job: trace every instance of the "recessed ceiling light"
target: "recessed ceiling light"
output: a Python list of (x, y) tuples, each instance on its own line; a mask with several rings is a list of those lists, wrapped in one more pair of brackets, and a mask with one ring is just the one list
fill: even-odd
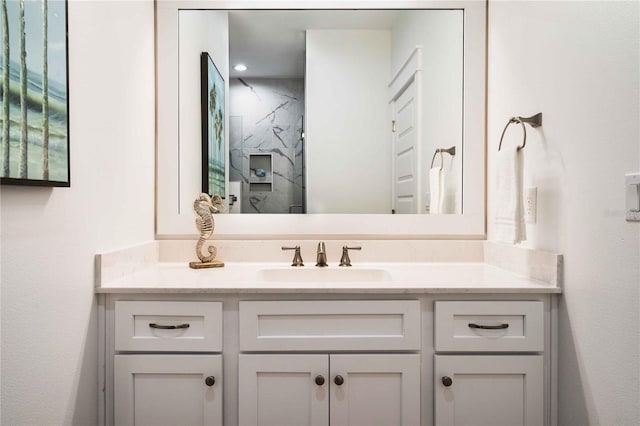
[(234, 66), (234, 70), (239, 71), (246, 71), (247, 69), (246, 65), (242, 64), (238, 64)]

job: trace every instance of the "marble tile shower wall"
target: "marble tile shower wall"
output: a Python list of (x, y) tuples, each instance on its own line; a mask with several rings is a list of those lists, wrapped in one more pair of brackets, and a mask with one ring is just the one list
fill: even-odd
[[(230, 79), (229, 113), (230, 161), (229, 181), (240, 181), (242, 185), (242, 213), (302, 213), (304, 188), (303, 173), (303, 142), (302, 138), (304, 107), (304, 79), (251, 78)], [(256, 176), (256, 167), (251, 167), (251, 156), (261, 159), (260, 168), (266, 169), (266, 176)], [(271, 155), (272, 171), (268, 170), (264, 165)]]

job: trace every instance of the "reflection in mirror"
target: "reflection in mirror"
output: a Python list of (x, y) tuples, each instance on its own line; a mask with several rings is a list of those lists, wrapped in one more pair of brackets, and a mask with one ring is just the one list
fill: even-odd
[[(229, 37), (228, 186), (231, 213), (462, 213), (463, 57), (463, 12), (458, 10), (232, 10), (228, 12)], [(448, 154), (434, 156), (437, 150), (453, 148)], [(234, 71), (234, 65), (246, 65), (246, 71)]]
[[(332, 26), (310, 26), (297, 34), (304, 39), (303, 72), (304, 110), (300, 124), (304, 131), (302, 154), (292, 160), (304, 162), (302, 207), (307, 214), (227, 214), (217, 217), (221, 238), (329, 238), (400, 238), (483, 237), (485, 233), (485, 102), (486, 2), (473, 0), (413, 0), (409, 1), (345, 0), (339, 2), (283, 0), (218, 0), (164, 0), (156, 2), (157, 159), (156, 232), (160, 238), (193, 238), (192, 201), (201, 186), (200, 88), (197, 83), (199, 55), (207, 51), (224, 79), (226, 99), (224, 137), (229, 156), (230, 128), (248, 138), (246, 114), (230, 111), (230, 84), (249, 90), (233, 73), (229, 54), (231, 13), (294, 12), (301, 4), (313, 11), (323, 12), (331, 5), (338, 9), (330, 21)], [(437, 156), (433, 166), (439, 168), (443, 158), (444, 185), (452, 184), (455, 214), (426, 214), (427, 206), (433, 212), (432, 191), (428, 179), (435, 149), (456, 147), (455, 155)], [(356, 10), (376, 9), (364, 21), (375, 22), (374, 15), (386, 6), (390, 9), (414, 9), (393, 34), (388, 27), (360, 27), (342, 22)], [(241, 176), (255, 168), (256, 178), (265, 177), (270, 164), (276, 172), (276, 153), (259, 152), (250, 168), (246, 157), (235, 163)], [(230, 213), (241, 209), (243, 179), (231, 181), (228, 156), (225, 178)], [(415, 152), (397, 143), (398, 150), (392, 152), (393, 139), (416, 132)], [(381, 57), (375, 53), (382, 47), (388, 49), (387, 65), (357, 68), (357, 64)], [(388, 31), (387, 43), (357, 43), (357, 36)], [(249, 63), (242, 79), (257, 90), (256, 78), (276, 78), (282, 75), (251, 76), (252, 68)], [(260, 49), (264, 56), (283, 62), (273, 43)], [(383, 96), (372, 82), (384, 68), (387, 74), (382, 80)], [(412, 32), (426, 36), (406, 42), (403, 49), (394, 48)], [(290, 18), (267, 24), (273, 30), (297, 20)], [(294, 197), (282, 211), (301, 212)], [(385, 165), (373, 160), (382, 152), (387, 158)], [(324, 214), (323, 212), (352, 211), (360, 214)], [(414, 211), (422, 214), (388, 214), (394, 207), (397, 213)], [(247, 23), (255, 25), (262, 21), (257, 15)], [(423, 11), (432, 11), (431, 18), (419, 17)], [(412, 81), (415, 94), (410, 97), (407, 89)], [(339, 33), (353, 36), (336, 42)], [(397, 108), (393, 117), (392, 102), (407, 108)], [(283, 100), (258, 118), (269, 115)], [(450, 20), (439, 18), (440, 14), (455, 16)], [(412, 126), (404, 125), (408, 118), (414, 118)], [(240, 202), (232, 206), (232, 193)], [(361, 141), (372, 141), (378, 145), (364, 145)], [(454, 28), (458, 39), (447, 33)], [(384, 111), (377, 105), (382, 97)], [(358, 59), (348, 64), (349, 55)]]

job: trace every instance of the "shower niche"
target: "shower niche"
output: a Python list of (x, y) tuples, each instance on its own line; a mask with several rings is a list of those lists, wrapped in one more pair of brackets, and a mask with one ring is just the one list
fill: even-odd
[(260, 153), (262, 154), (249, 154), (249, 192), (273, 192), (273, 158), (271, 153), (266, 154)]

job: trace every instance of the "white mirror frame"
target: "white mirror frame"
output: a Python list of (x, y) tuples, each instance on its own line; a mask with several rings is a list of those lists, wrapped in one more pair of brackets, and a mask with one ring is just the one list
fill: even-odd
[[(220, 0), (202, 1), (181, 0), (158, 0), (156, 4), (157, 84), (156, 235), (158, 239), (191, 238), (197, 234), (191, 205), (179, 209), (179, 189), (180, 169), (178, 161), (178, 98), (177, 67), (178, 9), (374, 9), (464, 9), (464, 77), (463, 180), (462, 215), (446, 214), (442, 215), (330, 214), (221, 214), (215, 216), (215, 239), (263, 239), (276, 238), (287, 239), (321, 237), (327, 239), (333, 238), (386, 239), (484, 238), (486, 234), (485, 215), (485, 133), (486, 111), (485, 101), (486, 47), (486, 2), (474, 0), (421, 1), (319, 0), (268, 1)], [(194, 201), (199, 192), (197, 187), (193, 194)]]

